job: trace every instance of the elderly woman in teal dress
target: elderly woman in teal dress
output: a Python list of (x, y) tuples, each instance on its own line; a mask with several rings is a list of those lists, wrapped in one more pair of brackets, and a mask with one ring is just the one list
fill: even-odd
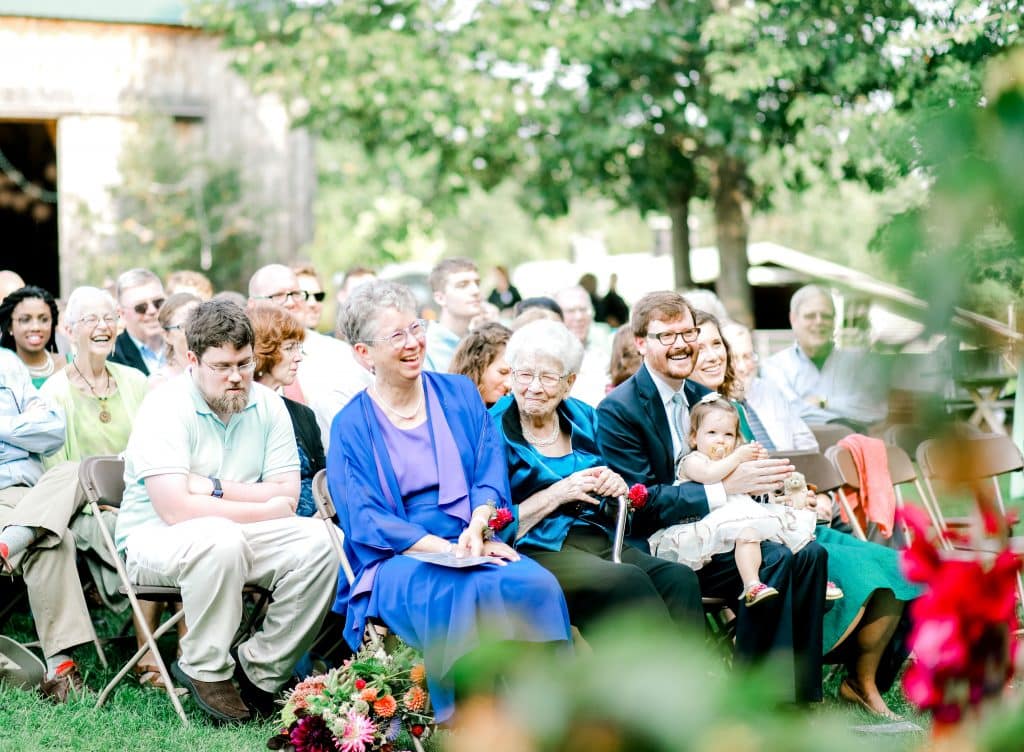
[[(409, 644), (424, 650), (428, 684), (438, 721), (449, 720), (454, 710), (453, 665), (478, 645), (483, 632), (498, 639), (544, 643), (568, 641), (570, 632), (566, 603), (556, 580), (545, 570), (487, 533), (496, 510), (509, 507), (509, 491), (502, 445), (474, 385), (465, 377), (422, 371), (427, 323), (417, 318), (416, 301), (406, 286), (380, 280), (360, 287), (348, 298), (339, 320), (359, 359), (375, 374), (372, 386), (357, 395), (334, 419), (327, 462), (328, 483), (345, 535), (345, 548), (356, 578), (351, 588), (342, 577), (334, 610), (346, 613), (345, 638), (356, 649), (368, 618), (377, 617)], [(491, 562), (465, 568), (448, 567), (414, 558), (418, 554), (483, 555)]]

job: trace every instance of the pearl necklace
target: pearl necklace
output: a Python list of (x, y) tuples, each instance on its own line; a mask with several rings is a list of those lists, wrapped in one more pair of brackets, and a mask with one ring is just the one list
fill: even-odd
[(422, 388), (420, 389), (417, 402), (411, 414), (406, 415), (400, 412), (390, 405), (382, 396), (375, 382), (371, 387), (378, 403), (389, 412), (403, 420), (409, 421), (414, 419), (417, 415), (423, 403), (424, 397), (424, 392)]
[(25, 364), (31, 377), (38, 378), (48, 377), (54, 373), (55, 367), (54, 359), (48, 351), (43, 351), (47, 359), (46, 364), (40, 367), (36, 367)]
[(557, 416), (556, 416), (552, 432), (548, 437), (542, 438), (538, 437), (534, 434), (521, 422), (521, 426), (524, 436), (530, 444), (539, 447), (545, 447), (554, 444), (560, 436), (560, 425)]

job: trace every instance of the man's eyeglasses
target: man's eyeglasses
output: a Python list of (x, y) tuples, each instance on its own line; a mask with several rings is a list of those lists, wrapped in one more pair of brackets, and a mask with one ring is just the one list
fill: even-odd
[(300, 290), (293, 290), (291, 291), (281, 292), (266, 296), (256, 296), (257, 299), (269, 300), (279, 305), (283, 305), (288, 299), (304, 302), (308, 301), (310, 294), (308, 291)]
[(111, 329), (116, 328), (119, 318), (116, 314), (108, 314), (101, 317), (94, 314), (90, 314), (79, 318), (76, 323), (84, 325), (87, 328), (95, 328), (101, 320)]
[(207, 363), (200, 359), (200, 363), (208, 368), (214, 373), (222, 377), (227, 376), (236, 370), (241, 375), (246, 375), (252, 373), (255, 369), (255, 359), (250, 359), (237, 364), (215, 363), (216, 364)]
[(317, 302), (322, 303), (325, 299), (326, 295), (326, 291), (309, 292), (308, 295), (313, 298)]
[(512, 372), (513, 380), (519, 385), (530, 387), (536, 378), (544, 389), (551, 389), (557, 386), (569, 374), (560, 374), (548, 371), (542, 372), (535, 372), (527, 370), (516, 370)]
[(427, 321), (422, 319), (417, 319), (404, 329), (399, 330), (386, 337), (375, 338), (363, 340), (365, 344), (372, 344), (386, 342), (396, 351), (403, 349), (407, 340), (410, 336), (419, 341), (422, 341), (426, 337)]
[(161, 297), (150, 300), (143, 301), (133, 305), (132, 308), (137, 315), (145, 315), (151, 305), (155, 311), (159, 311), (165, 301), (165, 298)]
[(165, 331), (169, 332), (172, 331), (183, 331), (184, 327), (180, 324), (178, 325), (171, 325), (163, 327)]
[(673, 346), (680, 338), (687, 343), (692, 343), (697, 340), (701, 330), (699, 327), (695, 327), (676, 332), (667, 331), (654, 334), (648, 333), (646, 338), (655, 339), (662, 345), (666, 347)]

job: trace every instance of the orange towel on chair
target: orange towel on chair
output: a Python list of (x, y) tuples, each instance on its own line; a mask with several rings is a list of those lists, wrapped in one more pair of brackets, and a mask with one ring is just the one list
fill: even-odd
[[(841, 439), (837, 444), (850, 452), (861, 482), (860, 490), (855, 493), (849, 487), (845, 489), (852, 511), (866, 532), (868, 521), (875, 523), (884, 538), (890, 538), (893, 531), (896, 500), (888, 465), (887, 451), (883, 441), (859, 434), (852, 434)], [(848, 522), (845, 513), (841, 508), (843, 519)]]

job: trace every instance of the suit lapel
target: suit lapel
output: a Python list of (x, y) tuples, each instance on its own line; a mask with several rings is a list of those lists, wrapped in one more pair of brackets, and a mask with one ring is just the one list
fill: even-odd
[(644, 364), (635, 376), (637, 390), (640, 397), (640, 401), (647, 415), (648, 425), (652, 427), (654, 434), (662, 444), (663, 451), (657, 459), (659, 465), (666, 464), (670, 468), (674, 465), (675, 455), (670, 428), (663, 402), (655, 384)]

